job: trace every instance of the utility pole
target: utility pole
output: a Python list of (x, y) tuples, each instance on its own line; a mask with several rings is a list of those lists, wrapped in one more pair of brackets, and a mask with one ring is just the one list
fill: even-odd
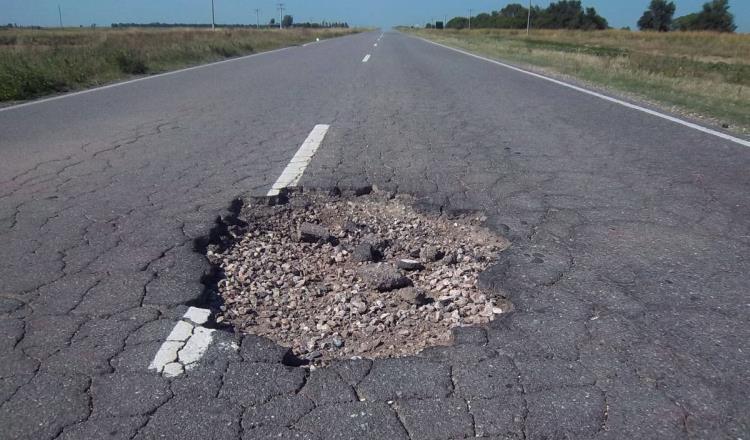
[(278, 3), (278, 8), (280, 15), (279, 28), (282, 29), (283, 29), (283, 12), (285, 8), (283, 3)]
[(527, 37), (530, 33), (531, 15), (531, 6), (532, 8), (531, 0), (529, 0), (529, 5), (527, 19)]
[(260, 9), (256, 8), (254, 10), (256, 14), (256, 29), (260, 29), (260, 24), (259, 17)]
[(468, 25), (468, 29), (471, 30), (471, 19), (473, 10), (471, 9), (469, 9)]
[(61, 7), (59, 3), (58, 5), (59, 23), (60, 28), (63, 28), (62, 16), (61, 11)]
[(215, 30), (215, 11), (214, 0), (211, 0), (212, 16), (212, 30)]

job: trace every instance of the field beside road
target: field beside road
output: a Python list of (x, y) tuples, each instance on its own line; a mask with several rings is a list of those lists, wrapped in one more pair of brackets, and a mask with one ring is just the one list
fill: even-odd
[(226, 28), (214, 31), (202, 28), (158, 28), (90, 29), (75, 28), (58, 30), (41, 30), (0, 28), (0, 101), (16, 101), (104, 84), (136, 75), (159, 73), (184, 67), (308, 42), (358, 32), (354, 29), (308, 29), (262, 30)]
[(513, 63), (538, 67), (549, 73), (570, 76), (593, 85), (625, 93), (680, 113), (708, 119), (740, 133), (750, 133), (750, 34), (724, 34), (685, 32), (663, 33), (650, 33), (615, 30), (599, 31), (535, 30), (527, 37), (525, 30), (405, 30), (433, 41)]

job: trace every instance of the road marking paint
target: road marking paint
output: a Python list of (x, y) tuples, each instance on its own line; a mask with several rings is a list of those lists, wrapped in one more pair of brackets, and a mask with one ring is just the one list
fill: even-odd
[(178, 341), (165, 341), (161, 346), (157, 352), (148, 369), (154, 369), (158, 372), (162, 372), (164, 366), (177, 360), (179, 350), (185, 343)]
[(167, 338), (167, 341), (171, 341), (184, 342), (188, 340), (191, 336), (193, 332), (193, 327), (191, 324), (184, 321), (179, 321), (175, 326), (170, 334)]
[(328, 125), (320, 124), (315, 126), (304, 142), (268, 192), (266, 196), (271, 197), (279, 195), (280, 191), (288, 187), (293, 187), (297, 185), (305, 170), (311, 161), (313, 156), (322, 142), (330, 126)]
[(160, 347), (148, 368), (162, 374), (166, 377), (175, 377), (192, 368), (204, 355), (210, 344), (215, 330), (200, 326), (207, 322), (211, 312), (207, 309), (189, 307), (187, 311), (174, 327), (165, 341)]
[(195, 328), (192, 336), (178, 352), (178, 361), (189, 369), (191, 364), (194, 364), (202, 358), (211, 342), (212, 338), (213, 329), (208, 329), (200, 326)]
[(376, 43), (375, 42), (374, 47), (377, 47), (379, 45)]
[(547, 81), (620, 105), (685, 126), (738, 144), (746, 147), (750, 147), (750, 140), (743, 139), (687, 121), (615, 98), (571, 84), (533, 72), (498, 61), (439, 43), (431, 41), (421, 37), (415, 37), (425, 42), (494, 64)]
[(368, 54), (363, 58), (362, 62), (364, 63), (368, 62), (371, 56), (372, 55)]
[(194, 324), (199, 325), (205, 324), (210, 316), (210, 310), (206, 309), (202, 309), (193, 307), (190, 307), (183, 317), (193, 322)]
[(176, 377), (180, 375), (185, 371), (183, 365), (177, 362), (173, 362), (168, 364), (164, 366), (163, 372), (164, 376), (169, 377)]
[(326, 41), (324, 40), (320, 40), (320, 38), (316, 38), (316, 40), (314, 41), (309, 42), (302, 45), (304, 47), (306, 47), (313, 44), (320, 43), (322, 41)]
[(190, 67), (164, 73), (151, 75), (143, 77), (98, 87), (37, 100), (0, 108), (0, 112), (14, 110), (34, 105), (58, 100), (91, 93), (114, 88), (139, 82), (182, 73), (214, 66), (229, 63), (245, 60), (249, 58), (276, 53), (286, 50), (292, 49), (294, 46), (282, 48), (229, 59), (202, 65)]

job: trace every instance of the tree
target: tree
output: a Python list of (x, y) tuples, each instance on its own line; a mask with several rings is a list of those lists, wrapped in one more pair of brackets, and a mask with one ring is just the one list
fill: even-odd
[(272, 26), (276, 25), (276, 23), (275, 18), (271, 18), (269, 22), (269, 25)]
[(674, 13), (677, 8), (673, 2), (668, 2), (665, 0), (652, 0), (647, 10), (643, 13), (642, 17), (638, 20), (638, 27), (642, 30), (650, 30), (662, 32), (666, 32), (670, 30)]
[(285, 15), (282, 20), (282, 27), (286, 27), (287, 28), (292, 27), (293, 23), (293, 17), (290, 15)]
[(722, 32), (734, 32), (736, 28), (734, 21), (734, 16), (729, 11), (729, 0), (713, 0), (704, 4), (702, 11), (698, 14), (697, 23), (699, 30), (710, 30)]
[(679, 17), (674, 20), (673, 19), (672, 28), (674, 30), (684, 31), (695, 30), (697, 26), (698, 13), (692, 13), (687, 15)]
[(528, 14), (528, 9), (520, 4), (514, 3), (506, 6), (497, 13), (493, 12), (493, 15), (495, 23), (495, 27), (502, 28), (521, 29), (526, 27)]
[(712, 0), (704, 4), (700, 12), (684, 16), (677, 19), (673, 27), (680, 30), (706, 31), (733, 32), (737, 29), (734, 20), (734, 16), (729, 11), (729, 0)]
[(468, 27), (468, 19), (465, 17), (454, 17), (453, 19), (449, 20), (447, 24), (446, 25), (447, 28), (458, 29), (463, 29), (467, 27)]
[(510, 4), (500, 10), (498, 15), (503, 17), (510, 18), (520, 18), (525, 19), (527, 18), (528, 10), (527, 8), (520, 4), (514, 3), (515, 4)]
[[(591, 30), (608, 28), (608, 23), (606, 19), (598, 14), (595, 9), (590, 7), (584, 9), (580, 0), (561, 0), (551, 3), (545, 10), (538, 6), (533, 6), (530, 12), (533, 27), (555, 29), (576, 29)], [(499, 11), (493, 11), (489, 14), (481, 13), (471, 19), (472, 28), (492, 28), (515, 29), (526, 29), (529, 10), (521, 4), (514, 3), (506, 6)], [(447, 27), (458, 29), (468, 27), (468, 19), (464, 17), (455, 17), (447, 23)]]
[(550, 3), (549, 7), (545, 10), (537, 21), (537, 27), (550, 28), (577, 29), (580, 25), (580, 18), (583, 14), (583, 9), (580, 1), (574, 0), (560, 0), (562, 1)]

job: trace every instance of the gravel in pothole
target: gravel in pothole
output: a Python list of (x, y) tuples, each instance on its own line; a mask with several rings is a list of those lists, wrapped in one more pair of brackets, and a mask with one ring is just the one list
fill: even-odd
[(225, 301), (217, 321), (230, 323), (241, 332), (264, 336), (283, 346), (290, 347), (295, 355), (318, 364), (337, 358), (368, 357), (395, 357), (417, 353), (426, 347), (448, 344), (452, 327), (485, 324), (497, 315), (508, 311), (512, 305), (501, 296), (479, 289), (477, 278), (510, 243), (482, 226), (483, 217), (476, 215), (453, 219), (422, 214), (411, 207), (411, 200), (405, 196), (394, 197), (376, 192), (360, 197), (337, 197), (319, 193), (293, 193), (284, 205), (246, 204), (239, 217), (248, 224), (235, 232), (236, 238), (225, 250), (213, 245), (208, 249), (208, 258), (223, 269), (224, 277), (218, 283), (219, 292)]

